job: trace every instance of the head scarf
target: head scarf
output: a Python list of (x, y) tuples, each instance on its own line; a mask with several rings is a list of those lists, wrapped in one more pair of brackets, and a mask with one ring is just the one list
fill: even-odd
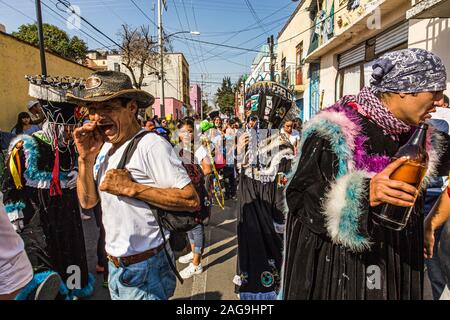
[(411, 48), (387, 53), (380, 57), (373, 66), (372, 78), (370, 82), (371, 91), (375, 93), (382, 92), (393, 92), (414, 93), (436, 91), (441, 91), (446, 89), (446, 70), (440, 58), (427, 50), (415, 48)]

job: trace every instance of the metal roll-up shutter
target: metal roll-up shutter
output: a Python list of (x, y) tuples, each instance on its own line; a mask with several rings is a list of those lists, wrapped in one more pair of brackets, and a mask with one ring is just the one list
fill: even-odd
[(375, 48), (375, 54), (377, 55), (388, 50), (396, 47), (408, 41), (408, 25), (409, 27), (408, 21), (405, 21), (393, 28), (386, 32), (381, 34), (376, 37)]
[(341, 69), (365, 60), (365, 43), (362, 43), (356, 47), (349, 50), (339, 55), (339, 64), (338, 68)]

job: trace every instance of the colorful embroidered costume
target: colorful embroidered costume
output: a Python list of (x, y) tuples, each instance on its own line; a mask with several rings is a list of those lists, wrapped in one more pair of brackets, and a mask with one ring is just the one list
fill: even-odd
[[(400, 133), (395, 140), (382, 132), (379, 126), (358, 112), (360, 105), (354, 102), (343, 103), (345, 96), (340, 102), (316, 115), (305, 127), (302, 134), (300, 158), (296, 172), (288, 187), (286, 195), (289, 209), (286, 234), (286, 249), (283, 279), (283, 299), (422, 299), (424, 263), (423, 258), (423, 198), (419, 196), (407, 226), (401, 231), (393, 231), (374, 224), (369, 216), (371, 212), (381, 207), (369, 207), (369, 178), (383, 170), (401, 145), (409, 138), (410, 132)], [(436, 172), (442, 140), (437, 134), (428, 134), (427, 148), (430, 158), (428, 176), (433, 176)]]
[(257, 82), (247, 91), (248, 104), (252, 112), (252, 116), (258, 116), (259, 122), (255, 129), (247, 130), (251, 136), (250, 142), (242, 159), (237, 159), (241, 167), (239, 179), (238, 198), (238, 257), (237, 274), (234, 280), (241, 300), (275, 300), (279, 292), (283, 245), (283, 236), (286, 210), (284, 204), (284, 174), (290, 170), (290, 163), (294, 155), (294, 149), (287, 137), (280, 133), (278, 129), (285, 120), (292, 119), (298, 115), (298, 111), (292, 99), (292, 94), (285, 88), (273, 82)]
[[(11, 143), (6, 164), (7, 170), (2, 187), (6, 212), (24, 241), (26, 250), (35, 272), (35, 278), (23, 291), (19, 297), (25, 299), (48, 273), (57, 272), (63, 281), (60, 287), (61, 298), (70, 299), (74, 296), (81, 297), (92, 294), (94, 278), (88, 272), (84, 238), (76, 190), (77, 165), (75, 148), (65, 132), (69, 126), (74, 126), (74, 105), (63, 102), (46, 101), (47, 95), (43, 98), (39, 92), (35, 97), (41, 99), (47, 118), (42, 130), (32, 135), (19, 135)], [(37, 91), (47, 90), (41, 84)], [(48, 85), (53, 94), (58, 90)], [(59, 99), (64, 99), (65, 95), (61, 94)], [(66, 281), (73, 275), (79, 278), (72, 278)], [(36, 88), (29, 91), (36, 93)], [(30, 83), (30, 87), (38, 87)]]

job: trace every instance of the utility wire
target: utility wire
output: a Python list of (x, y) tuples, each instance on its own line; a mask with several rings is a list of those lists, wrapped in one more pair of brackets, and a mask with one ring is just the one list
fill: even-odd
[(244, 0), (245, 3), (248, 8), (253, 16), (255, 20), (262, 30), (264, 30), (266, 34), (268, 34), (267, 30), (264, 27), (261, 20), (259, 18), (250, 1), (248, 0)]
[[(122, 46), (112, 39), (110, 37), (100, 30), (87, 20), (76, 12), (72, 7), (71, 3), (67, 0), (58, 0), (58, 2), (56, 5), (57, 8), (62, 11), (64, 11), (57, 5), (60, 4), (67, 8), (73, 14), (77, 16), (83, 21), (86, 23), (97, 32), (104, 36), (106, 38), (117, 46), (123, 50), (125, 49)], [(66, 12), (65, 9), (64, 12)]]
[[(88, 33), (80, 29), (67, 19), (55, 10), (45, 3), (46, 2), (41, 1), (41, 2), (47, 9), (51, 11), (58, 16), (65, 22), (66, 21), (68, 22), (77, 29), (77, 30), (93, 40), (99, 44), (104, 48), (110, 49), (113, 46), (108, 46), (106, 45), (102, 42)], [(33, 2), (33, 0), (29, 0), (32, 2)], [(54, 4), (56, 3), (51, 2)]]
[(157, 28), (158, 28), (157, 24), (139, 7), (135, 2), (134, 0), (130, 0), (133, 4), (147, 19)]
[(232, 46), (216, 43), (205, 41), (193, 39), (179, 37), (175, 35), (175, 36), (172, 37), (179, 39), (183, 39), (187, 41), (191, 41), (195, 42), (202, 43), (215, 46), (224, 47), (232, 49), (245, 51), (252, 52), (258, 52), (259, 54), (259, 51), (257, 50), (246, 48)]
[(0, 2), (4, 4), (4, 5), (17, 12), (28, 18), (33, 21), (36, 22), (36, 19), (29, 16), (22, 11), (18, 9), (13, 7), (1, 0), (0, 1)]

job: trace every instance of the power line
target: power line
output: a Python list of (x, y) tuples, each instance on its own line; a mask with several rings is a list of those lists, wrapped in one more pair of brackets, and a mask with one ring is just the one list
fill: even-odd
[(58, 4), (62, 4), (65, 7), (71, 11), (71, 13), (77, 16), (83, 21), (86, 23), (97, 32), (104, 36), (106, 38), (117, 46), (123, 50), (125, 49), (119, 44), (104, 33), (83, 17), (76, 12), (72, 7), (71, 3), (67, 0), (57, 0), (58, 2), (56, 5), (57, 8), (62, 11), (60, 7), (58, 7)]
[[(194, 18), (194, 22), (196, 30), (199, 30), (196, 16), (193, 4), (193, 1), (191, 0), (191, 4), (192, 12)], [(200, 51), (201, 55), (201, 58), (204, 59), (204, 55), (203, 48), (200, 44), (199, 46)], [(203, 67), (207, 75), (207, 68), (205, 63), (203, 61)]]
[(26, 14), (22, 11), (18, 9), (13, 7), (1, 0), (0, 1), (2, 3), (11, 9), (19, 13), (35, 22), (36, 22), (35, 18), (32, 18)]
[[(188, 17), (186, 8), (185, 3), (183, 0), (180, 0), (183, 6), (183, 10), (185, 15), (188, 28), (188, 30), (192, 30), (189, 22), (189, 18)], [(193, 46), (193, 47), (196, 54), (197, 59), (200, 59), (199, 56), (197, 49), (198, 45), (199, 44)], [(191, 39), (192, 39), (192, 35), (189, 35)], [(199, 66), (203, 67), (202, 65)]]
[(248, 0), (244, 0), (245, 3), (248, 8), (253, 16), (255, 20), (262, 30), (264, 30), (267, 35), (268, 33), (267, 31), (262, 24), (262, 22), (259, 18), (256, 12), (251, 4), (252, 3)]
[[(185, 29), (184, 28), (181, 21), (177, 6), (174, 0), (174, 6), (177, 17), (180, 27), (181, 30)], [(189, 45), (187, 43), (186, 45), (187, 47), (191, 56), (194, 58), (195, 57)], [(202, 71), (201, 69), (198, 70)], [(181, 38), (184, 39), (186, 38)], [(175, 35), (174, 37), (176, 37)], [(198, 57), (197, 58), (198, 60)]]
[(157, 24), (139, 7), (135, 2), (134, 0), (130, 0), (133, 4), (147, 19), (157, 28), (158, 28)]
[(174, 38), (181, 39), (183, 39), (187, 41), (191, 41), (216, 46), (239, 50), (251, 52), (260, 52), (257, 50), (246, 48), (232, 46), (216, 43), (206, 41), (191, 39), (187, 38), (183, 38), (176, 36), (174, 36)]
[[(287, 5), (280, 8), (271, 14), (263, 18), (264, 19), (268, 18), (283, 10), (289, 6), (292, 5), (292, 2)], [(241, 30), (237, 30), (239, 31), (234, 32), (234, 34), (222, 43), (226, 43), (236, 36), (241, 33)], [(219, 56), (220, 56), (227, 52), (225, 51), (226, 52), (217, 53), (203, 60), (203, 61)], [(252, 27), (256, 25), (256, 23), (254, 23), (246, 27), (248, 28)], [(215, 50), (213, 49), (212, 49), (205, 54), (208, 54)], [(281, 20), (281, 19), (274, 22), (271, 22), (270, 25), (277, 22)], [(244, 43), (248, 42), (248, 40), (240, 44), (241, 45)], [(290, 17), (292, 15), (290, 15), (286, 17)], [(283, 22), (284, 24), (284, 19), (286, 18), (283, 18)], [(255, 39), (254, 37), (251, 39)]]
[[(105, 48), (110, 49), (111, 47), (112, 46), (108, 46), (103, 43), (96, 38), (93, 37), (93, 36), (82, 30), (77, 28), (70, 20), (66, 20), (64, 16), (63, 16), (55, 10), (45, 3), (41, 1), (41, 2), (47, 9), (51, 11), (58, 16), (64, 21), (66, 21), (68, 22), (76, 28), (77, 30), (101, 45)], [(32, 2), (33, 2), (33, 0), (29, 0)], [(51, 2), (54, 4), (56, 3)]]

